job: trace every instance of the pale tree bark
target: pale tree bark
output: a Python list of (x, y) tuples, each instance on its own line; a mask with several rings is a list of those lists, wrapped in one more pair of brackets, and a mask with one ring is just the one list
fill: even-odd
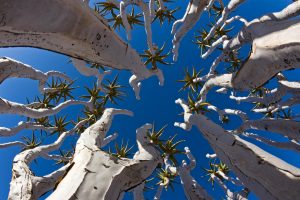
[(257, 130), (261, 130), (276, 133), (293, 140), (300, 141), (300, 122), (298, 121), (291, 120), (285, 119), (262, 119), (258, 120), (251, 120), (247, 121), (240, 126), (235, 132), (239, 133), (252, 129)]
[[(12, 179), (10, 183), (10, 189), (8, 199), (11, 200), (30, 200), (37, 199), (46, 192), (54, 188), (55, 184), (65, 173), (69, 168), (70, 164), (61, 168), (54, 172), (44, 177), (36, 177), (29, 167), (30, 163), (35, 159), (57, 149), (61, 146), (63, 142), (68, 136), (73, 134), (76, 130), (84, 125), (88, 120), (83, 120), (77, 124), (74, 128), (69, 131), (62, 133), (58, 139), (52, 144), (39, 146), (32, 149), (26, 150), (16, 155), (13, 162), (12, 175)], [(27, 145), (23, 144), (22, 146), (24, 147)]]
[(176, 20), (173, 24), (172, 30), (171, 33), (175, 35), (172, 41), (173, 45), (173, 61), (177, 61), (180, 42), (189, 30), (191, 30), (195, 25), (200, 18), (202, 13), (208, 5), (209, 4), (209, 0), (190, 0), (190, 1), (187, 7), (184, 15), (182, 19)]
[[(37, 199), (45, 193), (51, 190), (56, 186), (56, 190), (46, 199), (61, 199), (62, 196), (65, 199), (118, 199), (125, 192), (140, 184), (149, 176), (153, 173), (153, 171), (161, 161), (160, 152), (152, 145), (147, 137), (147, 131), (153, 127), (148, 123), (137, 129), (137, 141), (139, 150), (132, 159), (119, 159), (112, 156), (100, 149), (115, 138), (117, 133), (106, 137), (106, 134), (110, 127), (112, 122), (113, 116), (118, 114), (133, 115), (131, 111), (107, 108), (100, 119), (94, 124), (89, 127), (82, 133), (77, 142), (75, 152), (70, 163), (55, 171), (46, 176), (38, 177), (34, 175), (29, 166), (32, 161), (39, 157), (45, 157), (48, 159), (61, 159), (59, 156), (47, 154), (59, 148), (67, 137), (72, 134), (79, 128), (85, 124), (88, 120), (80, 121), (74, 128), (69, 131), (62, 133), (56, 141), (52, 144), (39, 146), (22, 152), (15, 157), (13, 167), (13, 175), (10, 188), (9, 199), (14, 200), (18, 199), (22, 200), (26, 199), (30, 200)], [(14, 143), (14, 145), (25, 146), (20, 143)]]
[(180, 178), (182, 186), (184, 190), (186, 199), (191, 200), (208, 200), (212, 199), (210, 195), (208, 195), (207, 191), (201, 186), (198, 183), (195, 179), (191, 174), (191, 172), (196, 166), (196, 160), (187, 146), (184, 149), (187, 156), (190, 162), (189, 164), (184, 160), (182, 160), (182, 164), (179, 166), (174, 167), (169, 163), (167, 159), (165, 159), (165, 161), (166, 169), (172, 173), (173, 174), (178, 174)]
[[(239, 90), (246, 90), (258, 87), (264, 84), (279, 72), (299, 67), (299, 39), (298, 34), (300, 31), (299, 26), (300, 28), (299, 18), (293, 18), (300, 14), (300, 1), (296, 1), (281, 11), (265, 15), (260, 18), (252, 20), (251, 22), (244, 21), (245, 25), (238, 34), (231, 39), (227, 39), (225, 35), (217, 41), (204, 55), (207, 57), (215, 49), (217, 45), (223, 44), (223, 54), (216, 59), (211, 67), (214, 68), (220, 63), (220, 59), (229, 52), (236, 50), (245, 44), (250, 43), (252, 44), (252, 50), (250, 55), (242, 65), (240, 70), (236, 73), (232, 75), (230, 82), (228, 84), (228, 79), (224, 79), (224, 82), (220, 82), (220, 79), (209, 74), (194, 81), (206, 81), (208, 76), (209, 78), (207, 82), (215, 82), (213, 86), (222, 86), (224, 83), (228, 87)], [(218, 26), (223, 25), (226, 21), (228, 14), (240, 4), (244, 2), (244, 0), (233, 0), (229, 2), (228, 6), (224, 8), (222, 16), (216, 24), (212, 28), (205, 40), (209, 39), (214, 31)], [(204, 86), (203, 91), (204, 100), (207, 93), (207, 90)]]
[[(1, 0), (0, 14), (1, 18), (0, 25), (1, 25), (0, 32), (0, 47), (6, 47), (23, 46), (41, 48), (61, 53), (79, 59), (84, 60), (88, 62), (100, 64), (112, 67), (116, 69), (130, 70), (138, 81), (130, 83), (137, 87), (138, 82), (154, 75), (161, 74), (159, 69), (153, 71), (146, 68), (142, 62), (137, 52), (127, 44), (120, 39), (110, 28), (105, 20), (89, 8), (86, 3), (80, 0), (71, 1), (69, 0), (56, 1), (48, 0), (43, 2), (36, 0), (25, 1), (9, 0)], [(164, 81), (160, 80), (161, 84)]]
[[(137, 129), (137, 139), (139, 151), (132, 159), (117, 159), (104, 152), (97, 147), (108, 130), (111, 116), (116, 113), (108, 111), (103, 115), (104, 117), (94, 125), (87, 129), (81, 136), (77, 143), (73, 161), (74, 165), (60, 183), (57, 188), (48, 198), (49, 200), (54, 199), (58, 199), (62, 196), (66, 199), (116, 199), (120, 199), (123, 193), (142, 183), (147, 177), (151, 175), (161, 159), (160, 154), (155, 147), (151, 145), (147, 138), (146, 134), (151, 125), (147, 124)], [(130, 114), (127, 112), (119, 112), (125, 114)]]
[(22, 121), (18, 123), (18, 126), (12, 128), (0, 127), (0, 136), (3, 137), (13, 136), (15, 135), (19, 132), (26, 129), (31, 130), (42, 130), (51, 132), (55, 130), (57, 128), (55, 127), (46, 127), (40, 124), (33, 122), (24, 122)]
[(201, 114), (192, 114), (183, 100), (179, 99), (175, 102), (182, 106), (184, 110), (184, 123), (176, 123), (175, 125), (183, 128), (195, 125), (207, 140), (222, 162), (224, 163), (232, 170), (245, 186), (255, 193), (260, 199), (295, 199), (299, 195), (297, 189), (300, 185), (300, 169), (291, 165), (251, 143), (234, 134), (225, 130), (220, 126), (216, 124), (203, 115)]
[(0, 98), (0, 114), (15, 114), (32, 118), (42, 118), (42, 117), (54, 115), (59, 112), (63, 109), (69, 106), (74, 105), (83, 105), (87, 107), (91, 110), (93, 109), (93, 101), (92, 97), (90, 101), (70, 100), (63, 102), (56, 106), (52, 108), (42, 108), (38, 109), (32, 108), (30, 106), (10, 101), (3, 98)]
[(34, 68), (30, 66), (7, 57), (3, 57), (1, 58), (0, 59), (0, 84), (5, 80), (9, 78), (28, 78), (34, 80), (38, 80), (39, 82), (39, 89), (41, 93), (45, 92), (45, 84), (48, 78), (52, 77), (50, 76), (55, 76), (63, 79), (69, 82), (73, 81), (66, 75), (60, 72), (56, 71), (51, 71), (44, 73), (39, 70), (35, 69)]

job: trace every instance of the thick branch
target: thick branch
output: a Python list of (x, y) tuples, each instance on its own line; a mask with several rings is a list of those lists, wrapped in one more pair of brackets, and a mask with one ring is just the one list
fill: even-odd
[(255, 145), (244, 140), (237, 135), (233, 135), (201, 114), (197, 114), (191, 115), (189, 112), (184, 114), (189, 116), (189, 121), (185, 121), (185, 123), (195, 125), (207, 140), (222, 162), (224, 162), (237, 176), (245, 185), (259, 197), (263, 199), (295, 199), (298, 195), (297, 189), (300, 185), (300, 169), (295, 167), (272, 155)]
[(146, 79), (155, 74), (151, 73), (144, 65), (140, 58), (139, 54), (127, 44), (121, 40), (119, 36), (112, 31), (105, 20), (88, 7), (83, 1), (74, 1), (64, 0), (58, 1), (46, 0), (42, 2), (34, 0), (23, 1), (13, 0), (3, 0), (0, 10), (1, 16), (0, 41), (0, 46), (5, 47), (24, 46), (41, 48), (57, 52), (92, 63), (100, 64), (117, 69), (129, 70), (140, 80)]

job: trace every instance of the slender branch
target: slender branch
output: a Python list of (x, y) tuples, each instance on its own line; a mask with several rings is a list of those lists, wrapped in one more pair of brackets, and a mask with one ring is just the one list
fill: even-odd
[(104, 138), (102, 144), (101, 143), (101, 148), (105, 147), (107, 145), (117, 138), (118, 137), (118, 133), (114, 133), (114, 134), (108, 136)]
[(226, 7), (224, 7), (221, 18), (219, 18), (219, 19), (214, 26), (213, 26), (204, 40), (208, 40), (212, 37), (215, 32), (215, 31), (218, 27), (222, 27), (223, 25), (226, 21), (230, 13), (234, 10), (241, 4), (246, 0), (230, 0), (230, 1)]
[(0, 136), (4, 137), (13, 136), (17, 134), (19, 132), (26, 129), (33, 130), (42, 130), (51, 132), (57, 129), (55, 128), (57, 127), (46, 127), (40, 124), (33, 122), (24, 122), (22, 121), (18, 123), (18, 126), (12, 128), (0, 127)]
[(111, 71), (109, 70), (105, 71), (102, 73), (100, 73), (98, 69), (94, 68), (87, 67), (85, 61), (74, 58), (71, 58), (71, 60), (74, 66), (82, 75), (89, 76), (95, 76), (97, 79), (97, 87), (103, 91), (104, 91), (103, 87), (102, 86), (102, 81), (105, 75), (107, 75), (111, 74)]
[(279, 142), (268, 139), (267, 139), (256, 134), (245, 132), (242, 134), (248, 137), (264, 143), (268, 145), (276, 147), (282, 149), (286, 149), (298, 152), (299, 154), (300, 150), (300, 145), (298, 143), (294, 142)]
[(239, 117), (244, 121), (248, 120), (248, 118), (247, 114), (239, 110), (227, 109), (222, 110), (213, 105), (209, 105), (208, 107), (207, 105), (207, 109), (212, 110), (218, 113), (220, 121), (222, 121), (223, 116), (227, 114), (228, 115), (235, 115)]
[(0, 114), (15, 114), (24, 116), (32, 118), (40, 118), (48, 116), (53, 115), (59, 112), (63, 109), (69, 106), (74, 105), (82, 105), (86, 106), (90, 109), (94, 108), (93, 107), (92, 100), (88, 101), (89, 102), (84, 101), (74, 100), (68, 100), (64, 102), (61, 103), (55, 107), (51, 108), (45, 108), (37, 109), (31, 108), (23, 104), (18, 103), (14, 102), (1, 98), (0, 99)]
[(15, 146), (26, 147), (26, 144), (22, 142), (18, 141), (14, 141), (12, 142), (4, 143), (0, 144), (0, 149), (5, 148), (12, 147), (10, 146)]
[(61, 78), (69, 82), (73, 81), (68, 77), (68, 76), (60, 72), (56, 71), (51, 71), (44, 73), (28, 65), (7, 57), (1, 57), (0, 60), (0, 83), (1, 83), (8, 78), (28, 78), (34, 80), (38, 80), (39, 82), (39, 88), (41, 93), (43, 93), (45, 89), (44, 86), (48, 78), (54, 76)]
[(299, 133), (300, 129), (300, 122), (291, 120), (279, 119), (262, 119), (260, 120), (251, 120), (247, 121), (240, 126), (235, 132), (240, 133), (244, 132), (250, 129), (261, 130), (263, 130), (280, 134), (285, 137), (296, 140), (296, 141), (300, 141), (300, 137)]
[(206, 96), (210, 89), (217, 86), (229, 88), (233, 87), (232, 86), (231, 82), (232, 76), (232, 74), (225, 74), (217, 76), (211, 78), (206, 81), (199, 94), (200, 99), (197, 103), (196, 106), (200, 104), (201, 103), (206, 101)]
[[(189, 30), (191, 30), (200, 18), (202, 13), (205, 9), (209, 3), (209, 0), (191, 0), (188, 5), (186, 9), (185, 13), (182, 19), (176, 20), (173, 24), (171, 34), (174, 34), (174, 37), (172, 41), (173, 45), (173, 51), (172, 49), (173, 55), (173, 60), (176, 61), (178, 57), (178, 52), (180, 44), (180, 42)], [(181, 26), (178, 28), (179, 24)]]

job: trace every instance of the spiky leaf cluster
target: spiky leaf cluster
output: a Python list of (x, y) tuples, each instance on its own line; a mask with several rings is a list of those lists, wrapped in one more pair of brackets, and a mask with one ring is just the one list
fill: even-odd
[(31, 137), (28, 137), (24, 136), (21, 138), (22, 140), (25, 144), (26, 146), (21, 150), (24, 151), (30, 149), (32, 149), (38, 146), (42, 143), (41, 140), (39, 140), (38, 136), (37, 138), (34, 132), (33, 131)]
[(164, 168), (159, 168), (157, 173), (157, 177), (159, 181), (158, 182), (157, 184), (159, 185), (163, 185), (166, 190), (169, 186), (174, 192), (174, 183), (176, 183), (175, 179), (177, 176), (177, 174), (173, 174), (167, 170), (163, 169)]
[(147, 65), (151, 63), (152, 69), (155, 70), (159, 67), (156, 65), (159, 63), (164, 65), (168, 65), (171, 63), (168, 63), (164, 60), (169, 56), (170, 52), (168, 52), (165, 54), (163, 54), (163, 52), (165, 48), (165, 44), (160, 48), (154, 46), (154, 53), (152, 53), (149, 49), (144, 51), (144, 54), (139, 55), (144, 58), (145, 58), (145, 60), (144, 64)]
[(182, 88), (178, 91), (182, 91), (187, 89), (191, 89), (192, 92), (197, 92), (199, 88), (200, 88), (204, 85), (200, 82), (196, 82), (195, 80), (200, 77), (202, 71), (201, 69), (198, 73), (195, 68), (193, 66), (191, 74), (188, 70), (188, 68), (185, 69), (185, 74), (184, 79), (177, 81), (184, 84)]
[(215, 181), (213, 177), (215, 176), (219, 178), (222, 181), (224, 181), (223, 175), (222, 177), (218, 172), (222, 172), (223, 174), (228, 175), (230, 171), (227, 165), (226, 165), (220, 161), (218, 164), (215, 159), (212, 163), (211, 159), (209, 162), (209, 168), (204, 169), (206, 173), (206, 177), (207, 176), (209, 177), (208, 181), (211, 182), (212, 186), (214, 186), (214, 181)]
[(167, 20), (169, 24), (177, 19), (174, 17), (174, 13), (179, 10), (179, 8), (171, 9), (165, 8), (161, 8), (163, 9), (159, 9), (155, 10), (155, 16), (153, 20), (154, 23), (157, 19), (160, 23), (160, 25), (163, 25), (164, 21), (166, 21)]
[(111, 155), (117, 158), (129, 158), (130, 155), (133, 155), (129, 152), (132, 150), (133, 146), (130, 146), (129, 148), (129, 143), (127, 140), (126, 145), (123, 141), (123, 138), (120, 147), (116, 142), (114, 148), (115, 146), (114, 152), (111, 152), (110, 148), (109, 151), (110, 155)]

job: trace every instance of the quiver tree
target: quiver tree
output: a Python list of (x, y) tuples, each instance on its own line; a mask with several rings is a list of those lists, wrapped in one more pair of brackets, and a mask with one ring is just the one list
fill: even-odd
[[(190, 89), (190, 94), (186, 103), (183, 99), (179, 99), (175, 102), (181, 105), (184, 111), (184, 123), (175, 122), (175, 125), (189, 131), (195, 125), (215, 152), (220, 160), (228, 166), (240, 180), (243, 185), (262, 199), (296, 199), (300, 192), (295, 188), (299, 187), (300, 181), (299, 177), (300, 169), (273, 155), (262, 148), (257, 142), (272, 146), (281, 149), (287, 149), (299, 152), (299, 136), (300, 125), (297, 119), (298, 117), (291, 112), (293, 107), (299, 103), (298, 87), (299, 83), (295, 81), (288, 81), (285, 74), (285, 70), (299, 68), (299, 16), (300, 1), (295, 2), (278, 12), (268, 14), (249, 22), (240, 16), (229, 17), (232, 11), (245, 1), (232, 0), (224, 8), (220, 16), (212, 26), (210, 31), (202, 31), (198, 42), (199, 46), (207, 51), (201, 55), (203, 59), (207, 58), (212, 52), (220, 50), (221, 53), (212, 63), (207, 74), (203, 76), (195, 71), (180, 81), (185, 83), (183, 89)], [(221, 109), (211, 103), (208, 93), (216, 87), (216, 91), (225, 95), (231, 92), (229, 98), (240, 103), (246, 102), (256, 105), (251, 111), (245, 109), (241, 110), (227, 108)], [(236, 20), (241, 21), (244, 25), (237, 35), (232, 36), (226, 31), (221, 32), (229, 24)], [(244, 45), (251, 43), (251, 53), (243, 62), (238, 56), (240, 51), (248, 50)], [(229, 130), (224, 127), (231, 122), (231, 116), (236, 116), (238, 127)], [(283, 136), (278, 142), (261, 133), (265, 131)], [(209, 110), (216, 113), (221, 123), (215, 122), (208, 118), (214, 114), (208, 114)], [(231, 65), (231, 69), (220, 69), (223, 63)], [(239, 96), (240, 91), (249, 92), (249, 96)], [(271, 80), (274, 84), (267, 84)], [(273, 88), (276, 83), (278, 88)], [(257, 130), (254, 134), (252, 130)]]
[[(160, 24), (175, 21), (172, 28), (173, 60), (177, 60), (180, 43), (184, 37), (207, 12), (211, 21), (210, 30), (203, 29), (195, 37), (196, 43), (201, 49), (201, 58), (206, 59), (214, 52), (220, 52), (219, 56), (214, 59), (206, 75), (201, 74), (207, 70), (198, 70), (194, 67), (191, 75), (187, 69), (182, 90), (189, 90), (187, 103), (182, 98), (176, 101), (183, 109), (183, 122), (173, 124), (185, 130), (190, 130), (195, 125), (213, 149), (215, 154), (209, 155), (209, 167), (203, 169), (212, 185), (217, 185), (221, 188), (226, 199), (247, 199), (250, 191), (262, 199), (297, 199), (299, 195), (300, 177), (299, 169), (265, 150), (262, 144), (281, 149), (286, 149), (299, 152), (299, 116), (294, 114), (293, 109), (299, 102), (299, 82), (290, 79), (285, 71), (299, 67), (299, 0), (292, 3), (282, 10), (262, 16), (249, 22), (241, 16), (230, 16), (245, 0), (231, 0), (227, 3), (211, 0), (191, 0), (188, 4), (184, 16), (176, 21), (173, 15), (179, 8), (168, 8), (171, 2), (166, 0), (151, 0), (147, 2), (141, 0), (103, 1), (95, 4), (94, 11), (89, 6), (89, 1), (77, 0), (46, 0), (42, 1), (34, 0), (21, 1), (13, 0), (0, 0), (0, 47), (35, 47), (60, 53), (69, 56), (72, 63), (79, 73), (85, 76), (94, 76), (97, 80), (92, 87), (86, 87), (87, 94), (79, 97), (74, 97), (72, 91), (76, 89), (73, 80), (63, 73), (56, 71), (43, 72), (23, 63), (7, 57), (0, 58), (0, 83), (9, 78), (27, 78), (38, 81), (41, 94), (25, 105), (0, 97), (0, 114), (13, 114), (28, 118), (12, 128), (0, 127), (0, 136), (5, 137), (15, 136), (21, 131), (26, 129), (34, 131), (31, 137), (23, 137), (21, 141), (8, 142), (0, 144), (0, 149), (18, 145), (23, 150), (14, 157), (9, 199), (37, 199), (47, 194), (47, 199), (112, 199), (121, 200), (127, 192), (132, 192), (134, 199), (143, 200), (145, 192), (152, 180), (156, 181), (154, 199), (159, 200), (164, 190), (172, 188), (178, 179), (187, 199), (212, 199), (206, 188), (200, 185), (193, 172), (197, 171), (195, 158), (188, 147), (181, 151), (180, 146), (183, 140), (176, 141), (176, 134), (165, 140), (161, 137), (165, 127), (157, 131), (153, 124), (145, 124), (136, 130), (137, 151), (131, 156), (128, 144), (115, 145), (115, 153), (106, 147), (119, 136), (115, 133), (107, 136), (114, 115), (133, 115), (131, 111), (107, 107), (109, 103), (117, 104), (117, 100), (125, 97), (124, 87), (118, 83), (118, 74), (112, 81), (105, 78), (113, 72), (107, 69), (129, 70), (132, 74), (128, 81), (135, 93), (136, 99), (140, 98), (141, 81), (156, 75), (161, 85), (165, 82), (163, 74), (158, 65), (167, 65), (166, 59), (170, 53), (163, 53), (168, 45), (155, 45), (152, 36), (152, 23), (158, 20)], [(128, 41), (132, 37), (131, 32), (137, 25), (143, 25), (145, 29), (147, 47), (141, 55), (127, 43), (121, 40), (116, 31), (124, 28)], [(210, 92), (216, 87), (220, 87), (216, 91), (232, 101), (242, 104), (250, 103), (256, 105), (252, 110), (241, 108), (220, 108), (210, 97)], [(36, 175), (31, 164), (40, 158), (54, 160), (62, 166), (45, 175)], [(79, 104), (83, 108), (77, 119), (61, 115), (64, 110)], [(66, 151), (60, 149), (68, 137), (73, 135), (74, 143), (72, 150)], [(240, 22), (242, 26), (235, 36), (231, 34), (232, 27), (226, 27)], [(280, 140), (276, 141), (260, 133), (264, 131), (281, 136)], [(244, 59), (240, 57), (247, 51), (251, 53)], [(45, 142), (46, 135), (55, 139)], [(238, 120), (231, 126), (232, 118)], [(185, 155), (189, 161), (182, 160)], [(37, 129), (41, 137), (37, 138)], [(230, 66), (222, 69), (221, 65)], [(218, 118), (220, 123), (213, 120)]]
[[(112, 67), (116, 69), (122, 69), (131, 71), (133, 75), (130, 80), (130, 84), (134, 88), (137, 98), (139, 98), (139, 93), (140, 81), (154, 75), (158, 76), (161, 84), (164, 82), (162, 72), (158, 69), (150, 70), (145, 67), (136, 51), (120, 39), (118, 35), (113, 32), (105, 20), (90, 9), (87, 4), (80, 0), (72, 1), (47, 1), (43, 2), (37, 1), (26, 1), (21, 2), (17, 1), (4, 0), (0, 2), (2, 6), (0, 12), (2, 17), (0, 35), (1, 40), (0, 47), (13, 47), (20, 46), (41, 48), (65, 54), (75, 59), (79, 59), (88, 62)], [(74, 62), (78, 67), (84, 63)], [(113, 54), (119, 56), (111, 57)]]

